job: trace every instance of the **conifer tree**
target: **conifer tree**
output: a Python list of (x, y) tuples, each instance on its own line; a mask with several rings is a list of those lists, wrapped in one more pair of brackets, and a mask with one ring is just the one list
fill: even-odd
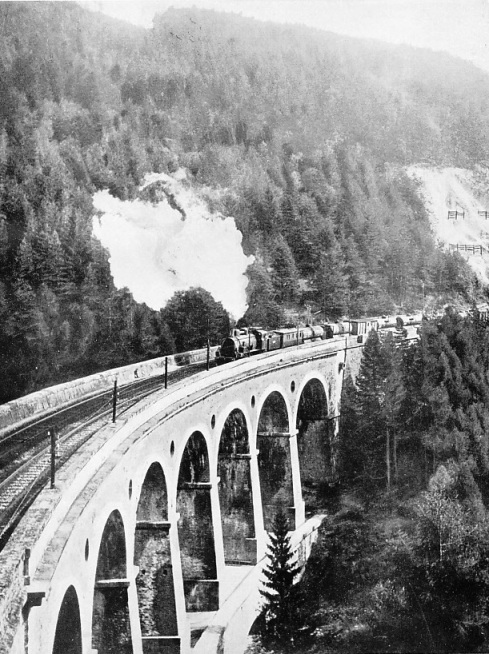
[(378, 333), (372, 330), (368, 335), (362, 355), (361, 363), (358, 376), (356, 382), (358, 393), (357, 403), (360, 421), (369, 420), (380, 417), (384, 396), (384, 382), (386, 375), (386, 367), (382, 349), (382, 345)]
[(272, 269), (272, 282), (279, 302), (292, 302), (297, 298), (298, 290), (298, 273), (291, 250), (283, 237), (280, 237), (276, 239), (274, 248), (271, 255)]
[(299, 571), (299, 566), (292, 561), (293, 556), (288, 533), (288, 522), (284, 513), (280, 507), (274, 518), (268, 549), (269, 562), (263, 573), (265, 577), (263, 584), (265, 588), (260, 590), (261, 595), (265, 598), (265, 604), (262, 610), (262, 640), (265, 642), (280, 641), (284, 642), (292, 639), (294, 632), (302, 626), (303, 620), (300, 614), (300, 610), (298, 589), (294, 586), (294, 581)]
[(326, 253), (321, 253), (318, 268), (315, 276), (314, 283), (317, 300), (325, 314), (331, 318), (337, 318), (348, 312), (349, 297), (348, 284), (343, 261), (339, 247), (335, 247)]
[(248, 308), (244, 316), (243, 325), (250, 325), (259, 326), (263, 328), (275, 328), (284, 324), (285, 320), (283, 309), (280, 304), (276, 301), (274, 289), (270, 274), (266, 269), (264, 265), (256, 259), (248, 269), (249, 283), (247, 288)]
[(396, 350), (393, 337), (386, 338), (383, 344), (377, 332), (371, 331), (366, 342), (356, 383), (357, 387), (356, 399), (357, 433), (364, 464), (363, 482), (367, 489), (372, 483), (375, 487), (382, 479), (386, 479), (387, 489), (391, 487), (391, 462), (396, 470), (396, 449), (397, 445), (396, 418), (401, 405), (403, 394), (402, 381), (395, 366)]

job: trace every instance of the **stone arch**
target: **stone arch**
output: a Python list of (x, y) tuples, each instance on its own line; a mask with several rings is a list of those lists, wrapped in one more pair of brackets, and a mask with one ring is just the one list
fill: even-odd
[(67, 590), (64, 596), (59, 613), (56, 628), (53, 650), (53, 654), (82, 654), (82, 644), (81, 627), (80, 610), (78, 598), (75, 588), (71, 585)]
[(260, 410), (258, 428), (258, 432), (288, 432), (289, 428), (289, 422), (287, 406), (283, 394), (278, 390), (272, 390), (265, 399)]
[(155, 522), (168, 521), (168, 499), (166, 482), (164, 473), (160, 463), (154, 461), (147, 471), (141, 489), (137, 510), (137, 521)]
[(328, 403), (326, 390), (322, 381), (316, 377), (312, 377), (304, 383), (300, 392), (296, 418), (297, 439), (301, 481), (307, 510), (314, 511), (318, 508), (319, 495), (332, 481), (334, 475), (332, 463), (332, 424), (328, 414)]
[(98, 654), (132, 654), (132, 644), (128, 600), (128, 592), (129, 581), (127, 577), (126, 542), (123, 520), (119, 511), (114, 509), (107, 519), (102, 536), (99, 549), (96, 572), (92, 619), (92, 648), (97, 650)]
[(269, 530), (277, 510), (280, 506), (288, 516), (292, 526), (295, 522), (292, 463), (290, 443), (290, 432), (287, 406), (283, 395), (275, 389), (266, 398), (261, 408), (259, 416), (257, 437), (258, 463), (261, 494), (262, 499), (265, 529)]
[(179, 472), (179, 482), (192, 483), (210, 483), (210, 468), (208, 450), (205, 438), (200, 431), (195, 431), (188, 439), (183, 452)]
[(166, 646), (177, 639), (178, 631), (175, 593), (169, 534), (170, 524), (168, 520), (168, 497), (165, 476), (160, 463), (154, 462), (148, 469), (144, 479), (137, 508), (134, 555), (134, 563), (138, 568), (136, 583), (143, 650), (159, 652), (161, 647)]
[(221, 431), (218, 454), (217, 473), (219, 480), (219, 498), (222, 527), (225, 563), (230, 564), (256, 563), (256, 544), (254, 518), (250, 463), (251, 459), (249, 443), (249, 434), (245, 416), (240, 409), (234, 409), (228, 415)]
[(208, 448), (205, 439), (201, 432), (195, 431), (187, 440), (180, 465), (177, 488), (177, 511), (180, 515), (178, 529), (186, 608), (189, 612), (218, 610), (218, 587), (216, 557), (211, 504), (211, 489)]

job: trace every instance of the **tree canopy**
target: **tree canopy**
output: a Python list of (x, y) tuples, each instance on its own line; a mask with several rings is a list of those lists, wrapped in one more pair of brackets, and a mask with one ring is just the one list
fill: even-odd
[(169, 301), (161, 312), (163, 322), (167, 324), (172, 334), (174, 334), (176, 348), (178, 352), (186, 351), (205, 347), (208, 339), (213, 343), (221, 342), (229, 333), (229, 316), (220, 302), (216, 302), (210, 293), (200, 287), (186, 291), (177, 292)]
[(470, 65), (441, 54), (371, 43), (300, 27), (266, 24), (239, 16), (194, 9), (170, 9), (156, 18), (152, 29), (138, 28), (85, 10), (76, 3), (0, 3), (0, 309), (5, 317), (0, 327), (1, 355), (5, 382), (0, 385), (0, 400), (7, 400), (45, 385), (179, 347), (158, 313), (134, 302), (125, 289), (114, 289), (107, 253), (92, 235), (93, 192), (104, 189), (123, 200), (136, 198), (145, 173), (187, 170), (190, 185), (208, 193), (210, 208), (236, 219), (246, 253), (256, 256), (249, 273), (247, 321), (271, 328), (283, 324), (284, 309), (311, 305), (329, 316), (387, 313), (397, 304), (416, 308), (421, 282), (432, 297), (470, 299), (482, 293), (462, 257), (437, 249), (414, 181), (404, 172), (403, 165), (423, 161), (438, 165), (483, 166), (489, 131), (488, 77)]

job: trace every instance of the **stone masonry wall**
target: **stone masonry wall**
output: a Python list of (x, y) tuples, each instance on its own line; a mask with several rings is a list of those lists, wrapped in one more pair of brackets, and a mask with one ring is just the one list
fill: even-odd
[[(113, 386), (115, 379), (121, 384), (133, 381), (137, 378), (145, 378), (163, 374), (165, 365), (165, 356), (155, 359), (144, 361), (115, 369), (113, 369), (44, 389), (4, 404), (0, 406), (0, 436), (18, 426), (31, 420), (34, 416), (41, 417), (48, 414), (54, 410), (71, 404), (82, 398), (87, 397), (108, 390)], [(175, 370), (178, 366), (205, 361), (207, 354), (206, 348), (189, 352), (172, 355), (168, 357), (169, 370)], [(211, 360), (214, 356), (216, 348), (211, 349)]]

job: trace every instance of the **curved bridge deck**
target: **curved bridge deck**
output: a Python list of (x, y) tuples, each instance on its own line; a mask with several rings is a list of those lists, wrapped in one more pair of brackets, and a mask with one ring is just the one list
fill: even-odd
[[(277, 509), (285, 510), (295, 536), (317, 529), (317, 521), (306, 521), (303, 491), (334, 479), (341, 389), (346, 366), (357, 366), (345, 338), (280, 351), (216, 368), (155, 394), (135, 407), (123, 421), (103, 428), (59, 471), (56, 488), (43, 490), (0, 556), (0, 627), (2, 651), (17, 653), (90, 654), (108, 652), (159, 654), (185, 653), (191, 650), (191, 632), (206, 615), (211, 621), (192, 651), (210, 654), (214, 651), (235, 652), (230, 644), (250, 623), (243, 616), (255, 615), (259, 564), (265, 553), (268, 529)], [(229, 597), (229, 570), (245, 569), (251, 572)], [(303, 558), (309, 553), (312, 536), (298, 548)]]

